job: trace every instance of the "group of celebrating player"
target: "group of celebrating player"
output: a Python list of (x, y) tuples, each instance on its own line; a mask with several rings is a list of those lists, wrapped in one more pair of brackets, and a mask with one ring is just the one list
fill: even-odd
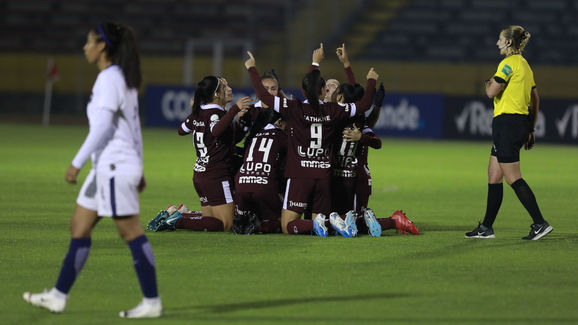
[[(281, 230), (285, 233), (315, 233), (320, 236), (329, 235), (325, 216), (333, 208), (338, 211), (330, 214), (329, 222), (340, 235), (351, 237), (357, 234), (356, 214), (361, 213), (371, 236), (379, 236), (384, 229), (393, 228), (417, 234), (417, 229), (399, 210), (391, 218), (377, 219), (367, 205), (372, 183), (367, 166), (367, 147), (380, 148), (381, 142), (366, 125), (363, 113), (369, 109), (374, 101), (377, 73), (371, 69), (368, 74), (366, 90), (355, 83), (344, 46), (336, 50), (348, 73), (350, 83), (333, 88), (327, 86), (318, 69), (324, 54), (322, 46), (314, 51), (312, 68), (303, 80), (304, 102), (290, 99), (280, 91), (278, 80), (274, 74), (259, 77), (252, 54), (245, 64), (250, 73), (253, 86), (261, 102), (253, 103), (251, 97), (243, 97), (226, 112), (224, 108), (232, 99), (232, 91), (224, 77), (207, 76), (198, 83), (192, 103), (192, 113), (179, 128), (179, 135), (192, 134), (197, 158), (194, 168), (193, 182), (203, 209), (194, 213), (183, 207), (170, 206), (151, 221), (147, 228), (154, 231), (179, 228), (210, 231), (229, 231), (233, 228), (236, 233), (273, 233)], [(90, 254), (92, 231), (103, 217), (111, 217), (115, 223), (120, 236), (129, 246), (143, 296), (138, 306), (118, 313), (122, 318), (155, 318), (162, 315), (162, 302), (158, 293), (154, 254), (140, 223), (138, 194), (147, 186), (143, 172), (142, 138), (138, 110), (138, 89), (141, 83), (140, 59), (132, 28), (111, 21), (90, 28), (83, 50), (88, 62), (97, 66), (100, 71), (87, 106), (90, 132), (66, 172), (66, 181), (74, 184), (81, 169), (90, 158), (93, 165), (77, 197), (76, 208), (70, 223), (71, 238), (70, 245), (54, 287), (39, 293), (24, 292), (23, 297), (27, 303), (59, 314), (65, 310), (69, 293)], [(245, 137), (243, 160), (235, 159), (236, 145)], [(313, 220), (301, 220), (303, 211), (311, 212)], [(384, 90), (381, 86), (376, 107), (381, 106)], [(285, 190), (283, 202), (278, 194)]]
[[(192, 134), (197, 158), (194, 167), (193, 183), (201, 203), (201, 211), (190, 211), (184, 206), (169, 206), (149, 222), (148, 230), (157, 231), (181, 229), (208, 231), (233, 231), (238, 234), (265, 233), (312, 234), (326, 238), (332, 229), (341, 236), (354, 237), (361, 231), (373, 236), (380, 236), (383, 230), (396, 228), (399, 232), (419, 234), (417, 227), (398, 209), (390, 218), (376, 218), (368, 203), (371, 192), (371, 178), (367, 162), (368, 147), (380, 149), (381, 141), (370, 128), (377, 120), (384, 95), (383, 84), (376, 93), (377, 74), (372, 68), (368, 73), (365, 89), (356, 82), (344, 44), (335, 51), (346, 71), (347, 84), (331, 79), (326, 82), (321, 76), (319, 65), (325, 58), (323, 44), (313, 52), (311, 67), (301, 83), (305, 101), (296, 100), (284, 94), (274, 71), (261, 76), (257, 71), (252, 53), (248, 52), (249, 58), (245, 63), (259, 101), (255, 102), (249, 97), (242, 97), (226, 112), (225, 105), (233, 100), (232, 91), (224, 77), (207, 76), (198, 83), (192, 101), (192, 112), (177, 130), (180, 135)], [(244, 148), (236, 147), (244, 138)], [(371, 114), (364, 116), (371, 109)]]
[[(397, 228), (399, 232), (420, 233), (400, 210), (391, 217), (377, 219), (368, 205), (371, 188), (371, 179), (367, 163), (368, 147), (379, 149), (382, 141), (369, 128), (376, 123), (384, 95), (383, 85), (376, 93), (377, 72), (370, 68), (365, 89), (356, 83), (344, 45), (335, 51), (346, 71), (348, 83), (322, 79), (318, 65), (325, 57), (322, 44), (313, 54), (313, 64), (301, 83), (305, 101), (293, 100), (284, 94), (274, 73), (260, 77), (251, 52), (245, 65), (250, 74), (253, 87), (260, 101), (254, 104), (250, 97), (243, 97), (226, 112), (224, 108), (232, 99), (232, 91), (224, 77), (208, 76), (198, 83), (192, 103), (192, 113), (178, 129), (180, 135), (192, 134), (196, 155), (193, 182), (201, 203), (201, 211), (192, 212), (185, 207), (170, 206), (151, 221), (146, 229), (157, 231), (178, 228), (211, 231), (221, 231), (304, 234), (313, 232), (323, 238), (329, 235), (328, 225), (343, 237), (352, 237), (365, 230), (372, 236), (380, 236), (383, 230)], [(79, 172), (91, 157), (92, 166), (77, 197), (75, 210), (70, 223), (70, 245), (54, 287), (39, 293), (24, 292), (23, 299), (30, 304), (59, 314), (65, 310), (69, 293), (90, 254), (92, 230), (104, 216), (114, 220), (120, 236), (129, 245), (143, 297), (138, 306), (118, 313), (122, 318), (153, 318), (161, 316), (163, 309), (157, 286), (154, 254), (140, 223), (138, 193), (147, 186), (143, 172), (143, 151), (138, 106), (138, 89), (141, 83), (140, 59), (132, 29), (122, 24), (107, 22), (92, 26), (83, 49), (88, 62), (96, 65), (100, 71), (87, 106), (90, 132), (66, 172), (65, 181), (75, 184)], [(502, 202), (504, 178), (534, 221), (526, 240), (539, 240), (554, 230), (544, 218), (533, 192), (521, 175), (519, 154), (522, 146), (530, 150), (534, 144), (534, 129), (539, 111), (539, 97), (531, 68), (521, 54), (531, 35), (520, 26), (509, 26), (501, 31), (496, 45), (504, 57), (493, 78), (486, 82), (485, 90), (488, 97), (494, 99), (493, 141), (488, 170), (488, 192), (485, 218), (474, 230), (464, 235), (469, 238), (495, 238), (493, 226)], [(235, 148), (245, 137), (242, 161)], [(375, 106), (367, 119), (363, 114)], [(304, 213), (312, 218), (300, 218)]]

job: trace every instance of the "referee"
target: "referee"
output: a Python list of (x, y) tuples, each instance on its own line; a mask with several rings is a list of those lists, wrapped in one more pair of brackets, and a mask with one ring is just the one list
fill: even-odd
[(529, 235), (522, 238), (526, 240), (538, 240), (552, 231), (553, 227), (545, 221), (532, 191), (521, 175), (519, 154), (522, 146), (527, 150), (532, 148), (535, 141), (534, 130), (539, 108), (539, 97), (531, 68), (521, 53), (529, 40), (530, 34), (520, 26), (509, 26), (501, 31), (497, 44), (500, 54), (506, 56), (499, 64), (497, 71), (491, 80), (486, 81), (485, 89), (488, 97), (494, 99), (494, 112), (492, 126), (493, 143), (488, 170), (488, 190), (486, 214), (482, 223), (474, 230), (465, 234), (466, 238), (496, 238), (492, 227), (502, 202), (503, 192), (503, 178), (512, 187), (519, 199), (530, 215), (533, 221)]

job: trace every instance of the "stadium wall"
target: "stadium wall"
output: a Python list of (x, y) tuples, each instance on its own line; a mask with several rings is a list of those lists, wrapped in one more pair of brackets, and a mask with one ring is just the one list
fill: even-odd
[[(483, 95), (483, 81), (493, 75), (497, 66), (492, 64), (480, 64), (420, 63), (385, 61), (357, 62), (352, 57), (352, 65), (358, 81), (362, 83), (370, 67), (374, 67), (380, 75), (380, 79), (388, 91), (448, 94), (455, 95)], [(0, 70), (5, 77), (0, 79), (0, 93), (13, 92), (43, 93), (46, 76), (46, 66), (49, 56), (37, 54), (0, 54)], [(97, 74), (97, 68), (88, 65), (82, 55), (54, 55), (53, 57), (58, 67), (60, 78), (53, 88), (56, 93), (71, 94), (79, 92), (89, 92)], [(532, 66), (541, 97), (560, 98), (572, 98), (577, 97), (575, 82), (578, 66)], [(184, 61), (182, 57), (142, 57), (144, 84), (182, 84)], [(244, 58), (225, 58), (222, 70), (227, 72), (225, 76), (234, 87), (249, 87), (247, 75), (244, 69)], [(328, 54), (328, 58), (321, 65), (322, 74), (327, 78), (345, 79), (345, 75), (340, 62)], [(212, 74), (212, 61), (210, 57), (196, 57), (193, 80), (198, 80), (207, 75)], [(257, 50), (256, 55), (258, 68), (261, 72), (273, 68), (279, 68), (285, 62), (275, 62), (269, 58), (260, 58)], [(310, 61), (300, 62), (293, 71), (293, 79), (300, 81), (308, 70)], [(287, 77), (281, 75), (282, 84)]]
[[(432, 63), (417, 63), (382, 61), (356, 63), (352, 57), (358, 82), (364, 83), (366, 73), (370, 67), (375, 67), (387, 90), (386, 105), (381, 115), (399, 119), (393, 122), (384, 120), (380, 121), (383, 128), (378, 128), (379, 135), (417, 137), (473, 139), (486, 138), (488, 129), (468, 133), (469, 127), (460, 132), (456, 127), (450, 128), (457, 118), (466, 112), (480, 115), (479, 110), (474, 110), (469, 103), (474, 100), (481, 104), (474, 107), (486, 106), (488, 111), (492, 102), (483, 96), (482, 82), (494, 73), (495, 65)], [(574, 84), (575, 77), (578, 73), (578, 67), (534, 66), (534, 72), (542, 100), (542, 107), (547, 127), (543, 137), (546, 141), (568, 143), (576, 143), (578, 126), (578, 102)], [(0, 79), (0, 106), (2, 114), (37, 116), (41, 114), (48, 56), (36, 54), (0, 54), (0, 69), (5, 77)], [(76, 116), (83, 117), (90, 89), (97, 75), (97, 69), (85, 63), (83, 55), (54, 55), (59, 72), (59, 80), (54, 84), (53, 111), (55, 115)], [(179, 57), (149, 57), (142, 57), (142, 65), (145, 84), (141, 92), (144, 101), (142, 107), (147, 107), (145, 115), (151, 109), (156, 109), (150, 103), (152, 85), (180, 85), (183, 79), (183, 59)], [(223, 71), (227, 71), (225, 76), (238, 94), (249, 93), (246, 73), (243, 66), (243, 58), (229, 59), (223, 61)], [(322, 63), (321, 70), (326, 78), (345, 79), (341, 64), (336, 60), (328, 59)], [(208, 57), (197, 57), (194, 63), (194, 81), (212, 73), (212, 60)], [(417, 123), (422, 126), (427, 125), (427, 129), (401, 129), (399, 125), (412, 125), (415, 114), (410, 107), (417, 107), (421, 119)], [(273, 68), (279, 63), (266, 58), (261, 60), (257, 51), (256, 58), (261, 72)], [(295, 69), (293, 79), (300, 80), (309, 67), (309, 62), (300, 62), (301, 69)], [(475, 121), (474, 125), (486, 125), (483, 119), (463, 118), (469, 121)], [(152, 116), (147, 118), (147, 125), (154, 125)], [(291, 88), (282, 83), (283, 89)], [(180, 109), (187, 110), (186, 105)]]
[[(378, 136), (441, 139), (482, 140), (488, 141), (491, 136), (491, 127), (493, 111), (491, 100), (480, 96), (460, 96), (450, 95), (389, 92), (386, 96), (380, 113), (380, 117), (373, 129)], [(194, 92), (194, 88), (178, 86), (148, 85), (143, 108), (145, 112), (144, 120), (147, 126), (176, 128), (190, 113), (189, 101)], [(538, 140), (542, 142), (578, 144), (578, 99), (543, 99), (540, 106), (547, 108), (540, 111), (535, 133)], [(237, 88), (234, 94), (233, 104), (238, 98), (245, 96), (256, 96), (252, 88)], [(287, 94), (299, 97), (299, 89), (283, 89)]]

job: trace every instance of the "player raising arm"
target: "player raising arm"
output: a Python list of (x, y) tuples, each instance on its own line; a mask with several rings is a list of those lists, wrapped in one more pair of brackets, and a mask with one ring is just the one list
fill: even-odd
[[(371, 191), (371, 178), (367, 162), (368, 146), (377, 149), (381, 148), (381, 141), (366, 124), (365, 115), (361, 114), (354, 119), (350, 119), (343, 130), (343, 137), (336, 140), (332, 154), (332, 209), (350, 224), (353, 218), (359, 231), (366, 232), (372, 236), (380, 236), (383, 230), (397, 228), (399, 232), (404, 233), (409, 232), (415, 234), (420, 234), (414, 224), (400, 211), (396, 211), (391, 218), (376, 218), (372, 210), (368, 208), (368, 202)], [(356, 83), (344, 43), (336, 51), (337, 56), (343, 64), (348, 82), (340, 85), (333, 96), (334, 100), (343, 103), (349, 103), (354, 102), (363, 96), (364, 90), (362, 86)], [(382, 83), (374, 99), (372, 115), (373, 120), (377, 119), (385, 94), (385, 90)]]
[[(249, 59), (244, 63), (251, 76), (252, 84), (259, 98), (267, 105), (279, 113), (287, 121), (288, 145), (288, 154), (286, 168), (287, 183), (281, 221), (283, 233), (310, 233), (313, 229), (316, 234), (323, 237), (327, 236), (326, 220), (325, 215), (329, 213), (331, 208), (330, 187), (330, 147), (334, 134), (347, 119), (363, 112), (370, 108), (375, 89), (375, 83), (378, 76), (372, 67), (368, 73), (367, 80), (366, 93), (360, 101), (351, 104), (323, 103), (320, 99), (325, 97), (325, 81), (321, 77), (319, 71), (315, 69), (305, 76), (302, 83), (302, 89), (308, 99), (302, 103), (298, 101), (274, 96), (268, 93), (262, 85), (255, 64), (255, 60), (252, 54), (248, 51)], [(301, 214), (310, 205), (314, 220), (300, 220)], [(348, 237), (352, 235), (341, 218), (337, 218), (343, 223), (337, 227), (342, 230), (341, 234)]]

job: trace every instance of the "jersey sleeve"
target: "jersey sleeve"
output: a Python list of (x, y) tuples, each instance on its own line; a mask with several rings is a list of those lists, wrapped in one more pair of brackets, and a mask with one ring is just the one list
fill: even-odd
[(309, 67), (308, 73), (310, 73), (314, 70), (319, 70), (319, 64), (317, 63), (312, 63)]
[(97, 79), (93, 88), (92, 96), (91, 101), (94, 103), (95, 107), (102, 108), (115, 112), (119, 110), (121, 105), (120, 104), (121, 99), (120, 92), (122, 88), (116, 81), (107, 74), (101, 74)]
[(178, 128), (178, 134), (181, 135), (186, 135), (191, 133), (193, 129), (194, 125), (193, 124), (193, 116), (194, 115), (190, 114), (185, 121), (183, 121), (181, 125)]
[(536, 85), (533, 73), (533, 72), (530, 68), (530, 73), (531, 71), (530, 75), (532, 87), (532, 89), (536, 88), (537, 85)]
[(356, 84), (356, 80), (353, 72), (351, 68), (352, 67), (348, 67), (344, 69), (347, 77), (348, 83), (352, 84), (350, 85), (354, 85)]
[(376, 92), (376, 80), (371, 78), (367, 80), (366, 87), (364, 94), (360, 101), (357, 101), (355, 104), (356, 108), (351, 111), (351, 117), (358, 113), (363, 113), (369, 109), (372, 105), (374, 96)]
[(340, 107), (336, 110), (339, 112), (344, 114), (345, 116), (342, 118), (349, 119), (355, 117), (357, 113), (357, 107), (355, 103), (344, 103), (336, 102), (337, 106), (339, 106)]
[(506, 82), (508, 82), (515, 71), (513, 70), (512, 63), (508, 64), (509, 60), (505, 59), (500, 62), (500, 63), (494, 76), (499, 78), (505, 81)]
[(382, 145), (381, 139), (374, 133), (372, 129), (368, 128), (364, 128), (361, 132), (362, 132), (362, 135), (360, 140), (359, 141), (360, 144), (367, 145), (372, 148), (376, 149), (380, 149)]
[(98, 149), (102, 147), (106, 140), (112, 132), (114, 115), (112, 111), (106, 110), (99, 110), (94, 114), (90, 124), (89, 132), (83, 144), (73, 159), (72, 164), (76, 169), (81, 169), (90, 157), (90, 155)]
[(236, 115), (241, 109), (235, 104), (230, 108), (228, 112), (221, 117), (215, 121), (213, 119), (213, 115), (211, 118), (211, 122), (210, 129), (214, 137), (218, 137), (222, 135), (228, 128), (233, 127), (233, 120)]

